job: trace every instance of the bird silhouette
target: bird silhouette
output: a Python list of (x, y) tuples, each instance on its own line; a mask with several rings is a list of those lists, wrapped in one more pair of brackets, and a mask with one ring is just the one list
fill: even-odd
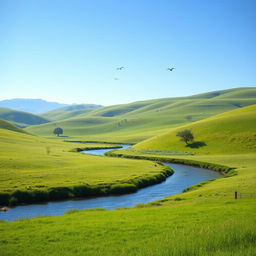
[(125, 68), (122, 66), (120, 67), (115, 68), (118, 70), (123, 70)]
[(167, 68), (168, 71), (172, 71), (177, 68), (173, 67), (171, 68)]

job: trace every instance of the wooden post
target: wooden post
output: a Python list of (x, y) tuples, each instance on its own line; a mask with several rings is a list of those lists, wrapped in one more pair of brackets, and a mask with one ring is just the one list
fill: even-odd
[(238, 199), (238, 193), (239, 192), (235, 191), (234, 198), (237, 199)]

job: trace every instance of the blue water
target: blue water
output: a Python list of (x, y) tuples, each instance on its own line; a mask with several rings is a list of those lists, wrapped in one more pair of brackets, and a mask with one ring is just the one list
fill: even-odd
[[(166, 179), (164, 182), (145, 188), (141, 189), (134, 193), (117, 196), (110, 196), (76, 200), (71, 200), (52, 202), (41, 204), (36, 204), (20, 206), (13, 208), (6, 212), (0, 212), (0, 219), (10, 221), (25, 218), (30, 218), (38, 216), (62, 215), (67, 211), (73, 209), (101, 208), (110, 209), (114, 209), (122, 207), (131, 207), (139, 203), (149, 203), (147, 202), (158, 200), (168, 196), (180, 193), (184, 189), (194, 184), (207, 180), (216, 178), (220, 176), (220, 174), (210, 170), (183, 165), (164, 163), (165, 165), (169, 166), (174, 170), (174, 174)], [(84, 153), (102, 155), (111, 149), (91, 150), (83, 151)], [(123, 145), (123, 148), (127, 148), (127, 145)]]

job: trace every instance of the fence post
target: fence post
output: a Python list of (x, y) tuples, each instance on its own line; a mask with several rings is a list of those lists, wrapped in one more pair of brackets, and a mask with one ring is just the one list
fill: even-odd
[(239, 192), (235, 191), (234, 198), (237, 199), (238, 199), (238, 193)]

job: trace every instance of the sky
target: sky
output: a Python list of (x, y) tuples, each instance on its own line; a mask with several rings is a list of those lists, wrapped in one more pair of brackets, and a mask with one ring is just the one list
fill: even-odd
[[(256, 0), (250, 0), (134, 0), (0, 0), (0, 100), (15, 98), (37, 98), (64, 103), (92, 103), (106, 105), (125, 103), (141, 100), (192, 95), (204, 92), (240, 87), (256, 87), (256, 35), (255, 31), (256, 21)], [(166, 71), (167, 67), (177, 67), (172, 72)], [(125, 66), (124, 70), (116, 70), (121, 66)]]

